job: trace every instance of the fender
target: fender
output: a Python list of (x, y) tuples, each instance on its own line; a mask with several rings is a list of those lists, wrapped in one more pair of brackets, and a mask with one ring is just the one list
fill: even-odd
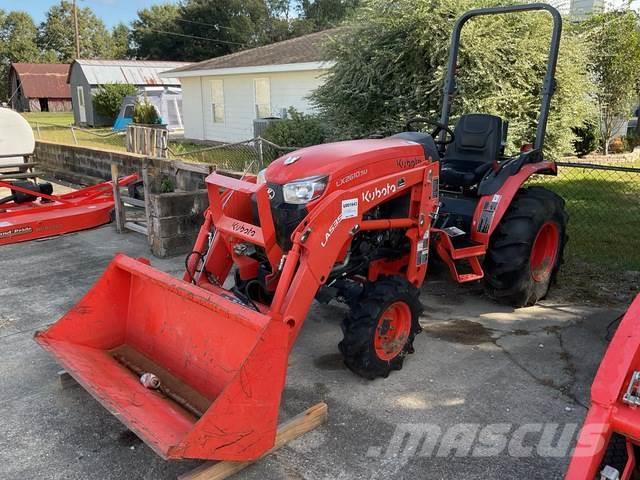
[[(625, 403), (623, 398), (634, 372), (640, 370), (640, 295), (638, 295), (621, 321), (599, 367), (591, 387), (591, 405), (577, 440), (576, 448), (572, 457), (564, 480), (580, 480), (588, 478), (594, 478), (597, 474), (609, 440), (614, 431), (628, 438), (640, 439), (640, 411), (636, 406)], [(629, 455), (630, 461), (620, 476), (621, 480), (630, 478), (633, 455)]]
[(471, 227), (471, 240), (488, 246), (491, 235), (501, 220), (516, 194), (523, 184), (533, 175), (537, 173), (546, 173), (551, 172), (555, 174), (557, 169), (554, 161), (543, 161), (541, 162), (523, 164), (517, 173), (508, 177), (495, 193), (487, 193), (480, 198), (477, 204), (474, 214)]

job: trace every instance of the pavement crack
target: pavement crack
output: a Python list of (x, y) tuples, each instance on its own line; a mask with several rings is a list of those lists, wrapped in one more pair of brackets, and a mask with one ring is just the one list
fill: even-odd
[(559, 385), (553, 381), (548, 379), (538, 377), (534, 372), (518, 361), (512, 353), (503, 346), (499, 344), (499, 340), (509, 336), (518, 335), (522, 335), (522, 332), (506, 332), (497, 337), (493, 338), (494, 345), (501, 350), (505, 357), (525, 373), (539, 385), (552, 389), (571, 400), (572, 402), (586, 410), (590, 408), (579, 400), (573, 391), (576, 381), (576, 367), (567, 351), (562, 338), (562, 330), (573, 325), (568, 325), (563, 327), (557, 326), (544, 327), (543, 329), (536, 331), (530, 331), (527, 333), (538, 333), (545, 332), (553, 335), (557, 338), (561, 352), (560, 357), (565, 364), (563, 369), (570, 377), (569, 381)]

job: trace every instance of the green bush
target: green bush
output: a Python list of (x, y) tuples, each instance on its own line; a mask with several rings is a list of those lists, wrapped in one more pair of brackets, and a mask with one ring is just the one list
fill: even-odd
[(316, 115), (310, 115), (299, 112), (292, 107), (288, 110), (289, 118), (281, 121), (275, 121), (269, 124), (263, 135), (265, 139), (278, 145), (284, 147), (302, 147), (324, 143), (327, 137), (327, 130), (322, 120)]
[[(472, 8), (519, 3), (514, 0), (367, 0), (358, 11), (351, 25), (326, 45), (327, 58), (335, 61), (324, 82), (311, 97), (341, 138), (365, 137), (374, 133), (388, 134), (402, 130), (406, 119), (416, 115), (438, 119), (441, 106), (442, 90), (451, 33), (456, 19), (464, 12)], [(462, 35), (457, 73), (457, 95), (453, 103), (451, 123), (462, 113), (479, 112), (499, 115), (509, 121), (509, 152), (517, 152), (522, 143), (531, 143), (534, 137), (540, 105), (540, 96), (551, 34), (551, 18), (543, 13), (520, 14), (477, 17), (466, 24)], [(571, 26), (566, 23), (556, 72), (557, 88), (552, 102), (544, 150), (554, 158), (573, 150), (574, 135), (571, 128), (582, 125), (585, 119), (595, 115), (588, 97), (593, 87), (585, 69), (585, 46), (580, 36), (573, 33)]]
[(112, 121), (116, 118), (120, 110), (123, 98), (127, 96), (136, 94), (137, 90), (135, 86), (130, 84), (111, 83), (107, 84), (101, 85), (93, 97), (93, 102), (97, 113), (108, 118)]
[(161, 120), (158, 112), (154, 105), (152, 105), (146, 97), (142, 101), (138, 100), (134, 105), (133, 118), (133, 123), (140, 124), (149, 125), (153, 125), (160, 124)]
[(574, 150), (578, 157), (583, 157), (597, 150), (600, 142), (599, 135), (599, 129), (596, 121), (591, 120), (587, 120), (582, 126), (571, 128), (576, 138), (573, 142)]

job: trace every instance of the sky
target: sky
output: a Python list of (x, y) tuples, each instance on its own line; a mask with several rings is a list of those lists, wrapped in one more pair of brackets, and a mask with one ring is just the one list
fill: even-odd
[[(171, 3), (177, 3), (177, 0), (78, 0), (79, 6), (90, 7), (103, 21), (109, 28), (121, 22), (128, 24), (137, 17), (137, 11), (154, 4)], [(24, 0), (20, 2), (16, 2), (16, 0), (0, 0), (0, 9), (9, 10), (24, 10), (31, 14), (37, 24), (43, 21), (45, 13), (50, 7), (50, 6), (59, 2), (59, 0)], [(549, 2), (561, 8), (561, 10), (568, 10), (568, 5), (570, 0), (550, 0)], [(619, 6), (629, 0), (604, 0), (607, 5)], [(640, 8), (640, 0), (633, 0), (632, 4), (632, 8), (636, 9)]]
[[(176, 1), (168, 0), (78, 0), (78, 7), (90, 7), (103, 21), (109, 28), (121, 22), (128, 23), (137, 17), (137, 11), (154, 4), (171, 3), (177, 3)], [(7, 10), (21, 10), (26, 11), (31, 14), (37, 24), (43, 21), (45, 13), (51, 6), (59, 2), (59, 0), (24, 0), (20, 2), (16, 2), (16, 0), (0, 0), (0, 9)]]

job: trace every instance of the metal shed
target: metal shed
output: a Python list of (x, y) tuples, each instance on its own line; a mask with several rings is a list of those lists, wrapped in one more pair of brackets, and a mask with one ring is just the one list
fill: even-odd
[(178, 78), (160, 78), (159, 73), (188, 65), (189, 64), (182, 62), (116, 60), (86, 60), (80, 59), (73, 62), (69, 71), (68, 81), (70, 85), (75, 125), (103, 126), (111, 125), (113, 120), (102, 116), (95, 112), (92, 98), (99, 86), (110, 83), (126, 83), (134, 85), (140, 89), (151, 86), (178, 87), (182, 86)]

